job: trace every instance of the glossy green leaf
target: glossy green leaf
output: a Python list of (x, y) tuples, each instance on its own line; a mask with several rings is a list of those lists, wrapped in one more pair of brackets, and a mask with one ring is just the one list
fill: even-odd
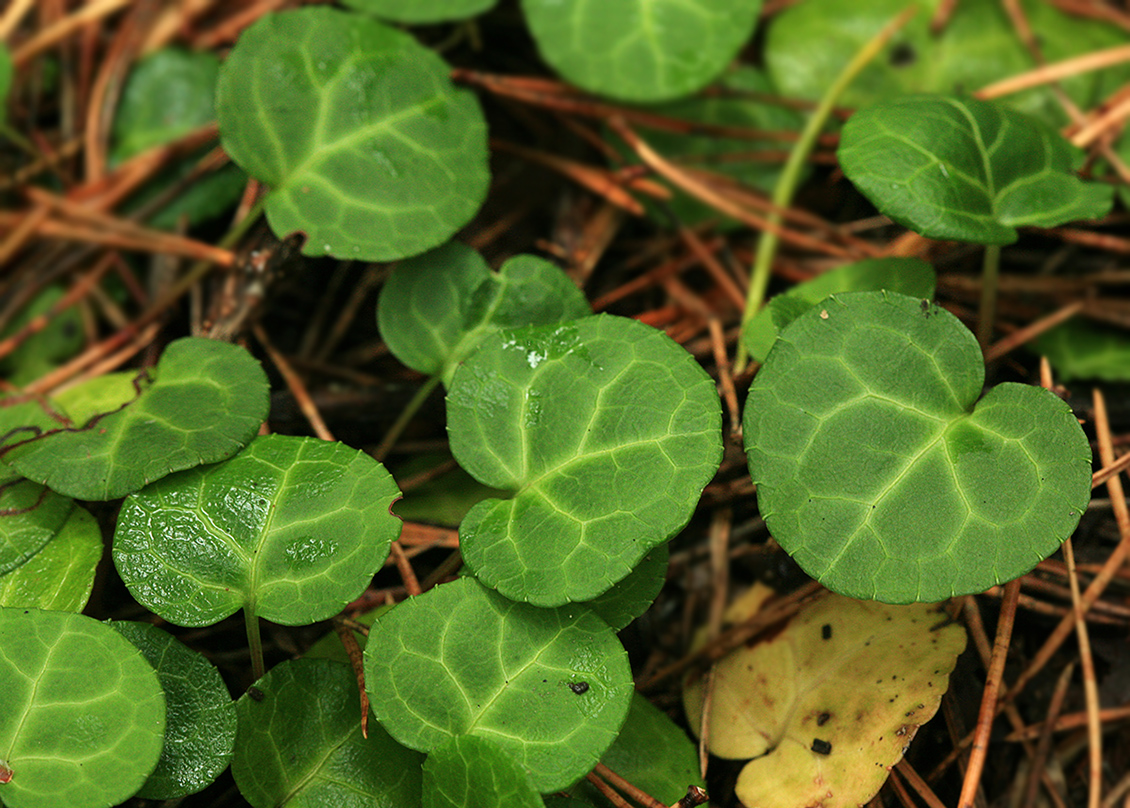
[(160, 755), (165, 726), (165, 702), (157, 676), (138, 650), (109, 627), (83, 615), (25, 609), (0, 608), (0, 693), (4, 694), (4, 709), (0, 711), (0, 759), (11, 772), (11, 781), (0, 786), (0, 794), (7, 808), (102, 808), (120, 803), (135, 793), (155, 766)]
[(241, 793), (254, 808), (272, 808), (289, 805), (307, 808), (336, 808), (365, 805), (374, 808), (404, 808), (420, 804), (422, 755), (398, 745), (377, 723), (369, 721), (367, 740), (362, 737), (356, 677), (347, 665), (328, 660), (295, 660), (280, 663), (256, 683), (256, 698), (245, 693), (235, 705), (239, 724), (231, 770)]
[(428, 753), (459, 734), (492, 739), (523, 766), (540, 792), (562, 789), (587, 773), (615, 738), (626, 715), (633, 687), (626, 654), (608, 625), (584, 608), (541, 609), (505, 599), (472, 578), (461, 578), (399, 604), (374, 623), (365, 652), (366, 685), (376, 716), (399, 743)]
[(1109, 211), (1114, 196), (1110, 186), (1080, 181), (1072, 171), (1078, 152), (1060, 134), (1041, 122), (995, 102), (943, 96), (906, 96), (859, 110), (845, 124), (837, 154), (846, 176), (882, 213), (927, 237), (1006, 245), (1018, 239), (1016, 228), (1023, 226), (1051, 227), (1073, 220), (1098, 218)]
[[(719, 83), (719, 91), (652, 107), (657, 114), (697, 124), (705, 124), (771, 131), (800, 131), (804, 119), (791, 108), (752, 99), (749, 94), (776, 94), (776, 90), (761, 71), (749, 66), (743, 65), (723, 75)], [(677, 133), (656, 129), (643, 132), (649, 144), (665, 157), (693, 169), (702, 168), (731, 178), (748, 186), (768, 192), (775, 187), (783, 166), (783, 159), (769, 161), (749, 156), (751, 152), (780, 149), (780, 143), (720, 136), (712, 134)], [(722, 215), (715, 209), (677, 190), (669, 203), (671, 211), (685, 224), (693, 224), (709, 219), (717, 219)], [(731, 228), (739, 223), (725, 218), (724, 225)], [(657, 219), (667, 225), (666, 216), (659, 212)]]
[(8, 96), (11, 86), (13, 74), (13, 67), (10, 53), (5, 45), (0, 45), (0, 124), (5, 123), (7, 116), (7, 104)]
[(166, 699), (166, 726), (162, 755), (156, 767), (136, 796), (151, 799), (172, 799), (197, 792), (213, 782), (229, 764), (236, 733), (235, 706), (216, 667), (199, 653), (192, 650), (164, 631), (148, 623), (119, 621), (107, 623), (138, 649), (156, 672)]
[(21, 565), (0, 577), (0, 606), (74, 612), (79, 612), (84, 609), (92, 591), (95, 573), (103, 552), (103, 542), (100, 528), (91, 514), (80, 506), (75, 505), (59, 531), (46, 545)]
[(688, 353), (661, 332), (633, 320), (603, 314), (559, 325), (502, 332), (457, 368), (448, 395), (448, 426), (452, 452), (461, 465), (484, 484), (517, 491), (511, 500), (486, 500), (471, 510), (459, 528), (463, 558), (479, 578), (508, 597), (545, 606), (592, 599), (623, 578), (653, 548), (669, 539), (688, 522), (704, 487), (714, 475), (721, 457), (721, 411), (714, 383)]
[[(697, 748), (685, 732), (637, 691), (633, 696), (628, 716), (617, 739), (601, 759), (601, 763), (665, 805), (674, 804), (686, 794), (688, 786), (706, 787), (700, 775)], [(610, 805), (597, 789), (586, 781), (581, 781), (570, 789), (571, 793), (595, 805)]]
[(465, 735), (453, 737), (430, 752), (423, 766), (423, 808), (544, 808), (544, 803), (524, 770), (502, 747), (486, 737)]
[(706, 86), (723, 71), (752, 36), (761, 6), (760, 0), (699, 0), (693, 4), (677, 0), (606, 0), (600, 3), (547, 0), (521, 0), (525, 18), (543, 59), (567, 80), (590, 92), (635, 102), (659, 102), (684, 97)]
[[(28, 384), (46, 373), (63, 361), (70, 358), (82, 348), (84, 338), (81, 317), (77, 308), (71, 306), (52, 316), (46, 327), (26, 338), (12, 353), (0, 360), (0, 367), (4, 370), (7, 381), (18, 387)], [(49, 315), (52, 308), (66, 293), (61, 286), (51, 285), (33, 299), (11, 322), (0, 337), (5, 338), (14, 336), (20, 332), (35, 318), (42, 315)]]
[(137, 372), (124, 371), (106, 374), (89, 379), (66, 389), (57, 395), (54, 400), (75, 425), (82, 425), (101, 414), (117, 410), (135, 399), (138, 395), (136, 384), (138, 377)]
[(932, 266), (921, 259), (889, 257), (863, 260), (839, 267), (798, 285), (775, 297), (745, 325), (741, 338), (754, 361), (764, 361), (780, 330), (829, 295), (852, 291), (878, 291), (884, 289), (923, 299), (930, 299), (934, 296), (935, 274)]
[(601, 595), (585, 604), (616, 631), (621, 630), (646, 611), (658, 595), (666, 579), (669, 556), (669, 550), (665, 543), (651, 550), (630, 574)]
[(123, 161), (152, 147), (169, 143), (215, 119), (214, 98), (219, 66), (219, 59), (211, 52), (190, 52), (180, 48), (168, 47), (142, 57), (130, 73), (124, 87), (112, 128), (114, 145), (111, 151), (111, 161), (115, 163)]
[(1060, 381), (1069, 382), (1080, 379), (1096, 379), (1113, 382), (1130, 382), (1130, 338), (1125, 331), (1077, 320), (1072, 320), (1047, 331), (1030, 344), (1033, 350), (1047, 357), (1055, 370)]
[(124, 496), (172, 472), (229, 458), (249, 442), (267, 415), (269, 394), (266, 376), (256, 360), (239, 346), (191, 336), (169, 343), (156, 368), (138, 383), (142, 391), (132, 403), (72, 428), (58, 428), (26, 440), (8, 450), (5, 459), (23, 475), (68, 496), (86, 500), (106, 500)]
[(413, 0), (409, 3), (402, 0), (344, 0), (343, 5), (386, 19), (407, 24), (426, 24), (465, 19), (476, 16), (494, 7), (498, 0)]
[(26, 480), (16, 480), (0, 487), (0, 574), (10, 572), (29, 560), (59, 533), (74, 507), (73, 501), (42, 486)]
[(69, 424), (66, 413), (55, 403), (26, 394), (0, 394), (0, 486), (15, 480), (22, 479), (22, 475), (7, 463), (6, 455), (2, 450), (42, 431)]
[(114, 539), (113, 560), (126, 586), (140, 603), (176, 625), (209, 626), (242, 608), (271, 621), (288, 625), (304, 625), (331, 617), (363, 590), (388, 556), (390, 543), (399, 535), (401, 521), (389, 513), (389, 506), (401, 494), (385, 468), (369, 456), (342, 444), (308, 438), (274, 435), (257, 438), (245, 451), (226, 463), (193, 469), (160, 481), (129, 497), (122, 506)]
[(265, 15), (244, 32), (223, 66), (217, 92), (217, 109), (223, 146), (237, 164), (272, 188), (265, 207), (269, 222), (279, 236), (298, 231), (306, 233), (305, 253), (364, 260), (392, 260), (416, 254), (442, 243), (471, 218), (483, 200), (489, 183), (485, 122), (475, 97), (467, 91), (455, 89), (448, 78), (449, 66), (409, 35), (371, 19), (322, 6)]
[(531, 325), (551, 324), (590, 315), (591, 309), (580, 290), (559, 268), (536, 256), (522, 255), (509, 259), (495, 274), (476, 251), (456, 241), (396, 266), (382, 290), (378, 306), (378, 323), (381, 334), (392, 353), (404, 364), (427, 375), (441, 375), (448, 385), (456, 367), (490, 335), (502, 329)]
[[(917, 1), (918, 13), (894, 35), (883, 51), (864, 68), (840, 97), (845, 107), (858, 108), (911, 93), (928, 92), (953, 93), (972, 92), (994, 81), (1025, 72), (1038, 66), (1023, 44), (1003, 6), (994, 0), (966, 0), (954, 6), (941, 33), (931, 31), (940, 0)], [(769, 25), (765, 45), (765, 66), (785, 97), (819, 100), (862, 46), (909, 5), (912, 0), (870, 0), (866, 3), (851, 3), (840, 0), (804, 0), (775, 15)], [(1059, 12), (1052, 3), (1028, 0), (1019, 3), (1039, 42), (1041, 53), (1048, 63), (1127, 43), (1127, 35), (1108, 23)], [(1130, 68), (1119, 66), (1069, 77), (1060, 85), (1082, 109), (1092, 108), (1130, 78)], [(1069, 121), (1051, 88), (1041, 87), (1005, 98), (1008, 105), (1058, 127)]]
[(1075, 527), (1091, 495), (1091, 452), (1087, 439), (1066, 403), (1042, 388), (1005, 382), (980, 398), (985, 375), (981, 352), (972, 334), (946, 311), (910, 297), (884, 292), (858, 292), (828, 298), (784, 329), (750, 389), (743, 424), (751, 475), (758, 488), (758, 505), (772, 535), (811, 575), (841, 594), (893, 603), (942, 600), (954, 595), (979, 592), (1025, 573), (1056, 550)]

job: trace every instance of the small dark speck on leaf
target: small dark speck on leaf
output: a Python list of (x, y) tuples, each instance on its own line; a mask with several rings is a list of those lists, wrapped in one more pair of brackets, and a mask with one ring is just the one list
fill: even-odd
[(832, 635), (832, 628), (831, 624), (824, 624), (821, 629), (822, 633), (822, 639), (827, 640), (831, 639)]
[(832, 750), (832, 744), (827, 741), (819, 739), (813, 739), (811, 750), (812, 751), (818, 754), (825, 755), (829, 755)]
[(818, 715), (816, 723), (819, 727), (825, 725), (831, 716), (829, 712), (823, 712)]
[(253, 686), (248, 688), (247, 695), (253, 700), (257, 702), (263, 701), (265, 697), (263, 691), (256, 687)]
[(569, 683), (569, 687), (576, 695), (582, 695), (588, 691), (589, 687), (588, 682), (582, 682)]

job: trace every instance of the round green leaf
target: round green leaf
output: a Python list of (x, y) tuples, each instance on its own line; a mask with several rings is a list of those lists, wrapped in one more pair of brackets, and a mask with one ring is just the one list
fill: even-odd
[(1099, 379), (1105, 381), (1130, 382), (1130, 340), (1125, 331), (1079, 320), (1071, 320), (1047, 331), (1031, 343), (1030, 348), (1048, 358), (1061, 381), (1068, 382), (1079, 379)]
[(213, 782), (229, 763), (236, 734), (236, 721), (234, 705), (218, 670), (206, 659), (157, 627), (147, 623), (121, 621), (107, 623), (138, 649), (155, 670), (165, 695), (167, 721), (162, 754), (157, 766), (136, 795), (149, 799), (172, 799), (197, 792)]
[(24, 609), (0, 608), (0, 689), (5, 707), (0, 712), (0, 758), (12, 772), (11, 781), (0, 786), (0, 796), (8, 808), (97, 808), (118, 804), (134, 794), (158, 762), (165, 728), (165, 702), (157, 676), (137, 649), (107, 626), (83, 615)]
[(62, 529), (74, 506), (73, 500), (59, 495), (44, 487), (26, 480), (16, 480), (0, 486), (0, 574), (10, 572), (26, 562), (39, 552)]
[(402, 0), (344, 0), (344, 5), (386, 19), (408, 24), (426, 24), (465, 19), (476, 16), (494, 7), (498, 0), (413, 0), (407, 3)]
[(655, 599), (665, 583), (669, 557), (668, 545), (662, 544), (650, 551), (630, 574), (601, 595), (585, 604), (616, 631), (621, 630), (646, 611)]
[(523, 769), (505, 750), (488, 738), (467, 735), (454, 737), (430, 752), (423, 766), (423, 808), (544, 808), (544, 803)]
[(471, 509), (459, 528), (463, 557), (479, 578), (508, 597), (544, 606), (594, 598), (626, 576), (648, 551), (669, 539), (688, 522), (704, 487), (716, 471), (721, 455), (721, 410), (714, 383), (688, 353), (661, 332), (633, 320), (603, 314), (563, 324), (502, 332), (457, 368), (448, 395), (448, 427), (452, 451), (461, 466), (486, 485), (517, 491), (511, 500), (488, 499)]
[(0, 577), (0, 606), (79, 612), (84, 609), (92, 591), (95, 572), (104, 550), (101, 531), (93, 516), (82, 507), (75, 505), (58, 533), (42, 549), (21, 565)]
[(239, 724), (231, 770), (241, 794), (256, 808), (292, 805), (308, 808), (337, 808), (362, 805), (377, 808), (402, 808), (420, 804), (422, 755), (398, 745), (377, 723), (369, 721), (367, 740), (362, 737), (356, 678), (348, 665), (324, 659), (297, 659), (276, 666), (257, 682), (255, 699), (246, 694), (235, 704)]
[(21, 474), (67, 496), (87, 500), (106, 500), (122, 497), (174, 471), (222, 460), (236, 453), (252, 439), (267, 414), (270, 396), (266, 377), (258, 362), (239, 346), (191, 336), (170, 343), (149, 378), (138, 383), (142, 391), (130, 404), (72, 428), (55, 428), (9, 448), (5, 458)]
[(742, 333), (742, 340), (753, 359), (760, 362), (764, 360), (780, 331), (798, 316), (829, 295), (852, 291), (878, 291), (884, 289), (919, 298), (933, 298), (936, 278), (933, 267), (922, 259), (912, 258), (888, 257), (864, 260), (839, 267), (798, 285), (775, 297), (747, 323)]
[(462, 578), (405, 601), (376, 620), (365, 650), (366, 685), (376, 716), (395, 739), (408, 747), (430, 752), (458, 734), (489, 738), (520, 763), (541, 793), (565, 788), (588, 772), (615, 738), (626, 715), (633, 687), (626, 654), (607, 625), (585, 608), (540, 609), (505, 599), (472, 578)]
[(1045, 389), (1010, 383), (999, 385), (980, 398), (984, 375), (982, 356), (973, 336), (950, 313), (916, 299), (887, 292), (857, 292), (829, 298), (784, 329), (751, 387), (743, 421), (751, 477), (758, 487), (758, 504), (772, 535), (808, 572), (832, 590), (852, 597), (896, 603), (937, 600), (980, 591), (1023, 574), (1054, 551), (1075, 527), (1090, 497), (1091, 453), (1087, 439), (1067, 405)]
[(386, 559), (391, 541), (399, 535), (400, 522), (388, 509), (400, 493), (386, 469), (368, 455), (340, 444), (305, 438), (273, 435), (258, 438), (243, 452), (228, 462), (173, 475), (127, 498), (120, 512), (112, 552), (120, 576), (137, 600), (172, 623), (188, 626), (208, 626), (243, 608), (266, 619), (286, 625), (302, 625), (329, 618), (363, 590)]
[(448, 77), (450, 67), (409, 35), (371, 19), (322, 6), (265, 15), (244, 32), (222, 68), (217, 93), (217, 109), (223, 146), (237, 164), (272, 188), (265, 207), (269, 222), (279, 236), (298, 231), (306, 233), (305, 253), (365, 260), (396, 260), (441, 244), (476, 213), (489, 183), (485, 122), (475, 97), (465, 90), (455, 90)]
[(556, 323), (589, 315), (592, 311), (580, 290), (557, 266), (535, 256), (519, 255), (505, 262), (498, 273), (492, 272), (478, 253), (457, 241), (396, 266), (382, 290), (378, 306), (378, 323), (381, 334), (392, 353), (404, 364), (427, 375), (441, 375), (448, 385), (454, 370), (488, 335), (504, 328)]
[(686, 96), (706, 86), (722, 72), (752, 35), (761, 6), (760, 0), (698, 0), (692, 4), (678, 0), (605, 0), (601, 2), (560, 2), (556, 0), (521, 0), (527, 23), (544, 60), (567, 80), (590, 92), (636, 102), (666, 101)]
[(1006, 245), (1017, 240), (1017, 226), (1052, 227), (1072, 220), (1097, 218), (1109, 212), (1114, 192), (1110, 186), (1080, 181), (1072, 171), (1077, 152), (1059, 133), (1041, 122), (998, 103), (966, 98), (921, 95), (897, 98), (856, 112), (844, 126), (837, 157), (847, 177), (884, 214), (927, 237)]

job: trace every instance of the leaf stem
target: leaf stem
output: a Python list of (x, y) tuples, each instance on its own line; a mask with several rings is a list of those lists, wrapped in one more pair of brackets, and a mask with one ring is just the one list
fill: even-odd
[(402, 411), (372, 455), (377, 461), (383, 461), (408, 424), (419, 410), (441, 380), (441, 374), (436, 374), (426, 380)]
[(984, 251), (982, 273), (981, 295), (977, 335), (978, 341), (984, 351), (991, 343), (995, 318), (1001, 247), (997, 245), (987, 245)]
[(264, 676), (265, 671), (260, 631), (259, 619), (252, 606), (245, 606), (244, 610), (246, 631), (252, 664), (253, 679), (257, 681)]
[[(917, 12), (917, 7), (912, 5), (905, 9), (861, 48), (828, 89), (809, 118), (799, 138), (791, 151), (775, 188), (772, 200), (774, 207), (766, 217), (771, 224), (779, 226), (782, 222), (780, 211), (789, 206), (798, 185), (802, 170), (834, 106), (843, 92), (868, 63), (873, 60), (894, 34), (906, 24)], [(741, 324), (743, 333), (745, 327), (762, 306), (779, 238), (774, 230), (764, 230), (760, 236)], [(749, 358), (740, 337), (733, 371), (739, 374), (745, 367)]]

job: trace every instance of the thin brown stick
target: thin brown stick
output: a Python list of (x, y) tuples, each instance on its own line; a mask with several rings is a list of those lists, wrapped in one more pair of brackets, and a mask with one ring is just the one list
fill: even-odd
[(1075, 633), (1079, 647), (1082, 664), (1084, 688), (1088, 719), (1089, 777), (1088, 800), (1088, 808), (1099, 808), (1101, 801), (1102, 777), (1102, 734), (1099, 713), (1098, 693), (1094, 665), (1086, 622), (1081, 610), (1079, 585), (1075, 570), (1075, 563), (1072, 541), (1069, 537), (1064, 542), (1062, 547), (1069, 574), (1075, 624)]
[(1029, 342), (1048, 330), (1073, 317), (1085, 308), (1087, 302), (1080, 300), (1065, 306), (1053, 313), (1037, 320), (1029, 325), (1010, 334), (987, 348), (984, 353), (986, 365), (1002, 357), (1018, 347)]
[(301, 411), (317, 437), (326, 441), (335, 441), (336, 439), (325, 423), (307, 390), (305, 384), (286, 359), (274, 346), (261, 325), (256, 324), (251, 328), (256, 338), (266, 351), (285, 381)]
[(407, 593), (411, 596), (422, 594), (422, 589), (413, 568), (402, 547), (398, 541), (393, 541), (390, 548), (392, 557), (404, 583)]
[(718, 371), (719, 380), (723, 401), (725, 402), (730, 421), (730, 436), (739, 441), (742, 433), (742, 425), (738, 401), (733, 379), (731, 364), (726, 349), (725, 336), (720, 321), (715, 317), (710, 317), (707, 322), (710, 334), (715, 363)]
[(111, 14), (129, 4), (133, 0), (92, 0), (73, 13), (61, 19), (56, 23), (41, 30), (12, 53), (12, 61), (15, 66), (20, 67), (36, 55), (64, 39), (80, 28)]
[(594, 772), (615, 787), (646, 808), (668, 808), (665, 804), (661, 802), (631, 783), (603, 764), (598, 762), (595, 767)]
[[(1079, 712), (1061, 715), (1055, 719), (1051, 732), (1056, 733), (1077, 729), (1087, 725), (1089, 718), (1087, 709)], [(1130, 719), (1130, 703), (1121, 706), (1101, 709), (1099, 713), (1100, 722), (1104, 724), (1119, 722)], [(1007, 742), (1017, 742), (1038, 738), (1042, 729), (1042, 722), (1027, 726), (1018, 731), (1010, 733), (1002, 739)]]
[(352, 626), (355, 622), (341, 617), (333, 618), (332, 624), (344, 648), (355, 674), (360, 696), (361, 720), (361, 729), (363, 738), (368, 738), (367, 728), (370, 705), (365, 683), (363, 654), (354, 635)]
[(586, 774), (586, 779), (593, 785), (617, 808), (633, 808), (630, 804), (607, 783), (593, 772)]
[(896, 765), (895, 769), (918, 794), (930, 808), (945, 808), (944, 804), (940, 799), (906, 759), (902, 757)]
[(1020, 804), (1026, 806), (1036, 804), (1036, 793), (1041, 775), (1045, 770), (1045, 764), (1051, 749), (1054, 723), (1059, 716), (1065, 699), (1074, 669), (1074, 662), (1064, 666), (1048, 706), (1048, 714), (1039, 729), (1040, 733), (1035, 756), (1031, 761), (1024, 789), (1024, 797)]

